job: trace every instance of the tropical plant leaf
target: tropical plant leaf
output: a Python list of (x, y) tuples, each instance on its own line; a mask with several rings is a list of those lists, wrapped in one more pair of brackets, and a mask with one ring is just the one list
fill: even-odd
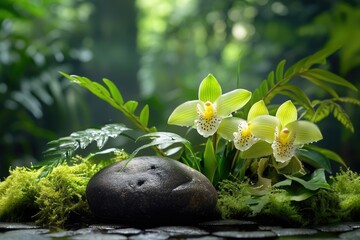
[(131, 100), (124, 103), (123, 97), (119, 90), (113, 82), (108, 79), (103, 79), (103, 83), (104, 82), (108, 89), (96, 82), (94, 82), (87, 78), (74, 75), (69, 75), (65, 73), (61, 72), (60, 73), (72, 82), (84, 87), (101, 99), (105, 101), (118, 110), (119, 110), (132, 122), (141, 130), (146, 133), (152, 132), (151, 128), (147, 128), (148, 116), (146, 113), (148, 111), (146, 105), (142, 110), (142, 116), (136, 116), (135, 112), (138, 106), (138, 102)]
[(217, 169), (216, 152), (215, 154), (213, 143), (211, 139), (212, 138), (208, 138), (205, 148), (204, 155), (204, 174), (212, 183), (214, 180), (214, 176)]
[(345, 167), (347, 167), (347, 166), (344, 160), (336, 153), (328, 149), (317, 147), (319, 146), (309, 145), (305, 147), (305, 148), (319, 153), (331, 160), (335, 161), (335, 162), (339, 163)]
[(105, 78), (104, 77), (103, 82), (106, 84), (110, 91), (112, 97), (115, 101), (117, 104), (122, 105), (124, 102), (123, 98), (120, 92), (113, 82)]
[(185, 148), (189, 150), (194, 157), (195, 155), (192, 150), (191, 143), (186, 139), (174, 133), (168, 132), (153, 132), (155, 133), (151, 133), (140, 136), (136, 141), (138, 141), (144, 139), (151, 139), (151, 142), (143, 145), (134, 150), (130, 157), (131, 158), (135, 157), (138, 153), (140, 151), (147, 148), (151, 147), (155, 147), (163, 150), (165, 149), (170, 150), (168, 149), (179, 146), (176, 144), (182, 144)]
[(298, 150), (297, 152), (297, 156), (301, 161), (310, 165), (316, 168), (320, 169), (320, 168), (324, 169), (328, 172), (331, 173), (332, 171), (329, 159), (325, 155), (320, 152), (308, 147), (309, 146), (305, 146), (304, 148)]
[(141, 110), (140, 114), (139, 119), (142, 124), (142, 125), (146, 126), (148, 125), (149, 117), (149, 106), (147, 105), (146, 104), (142, 110)]
[(277, 66), (276, 71), (276, 82), (280, 82), (284, 77), (284, 69), (286, 62), (286, 60), (282, 60)]
[(286, 177), (287, 178), (300, 184), (307, 189), (313, 191), (317, 190), (321, 188), (330, 189), (330, 185), (327, 183), (326, 178), (324, 171), (324, 169), (317, 169), (309, 176), (309, 180), (302, 178), (294, 177), (296, 176), (285, 175)]

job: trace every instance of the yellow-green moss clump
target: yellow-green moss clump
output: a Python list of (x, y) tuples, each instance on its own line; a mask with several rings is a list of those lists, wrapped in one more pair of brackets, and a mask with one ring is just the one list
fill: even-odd
[(254, 195), (254, 189), (248, 183), (244, 182), (225, 181), (220, 184), (218, 206), (223, 218), (251, 218), (259, 221), (265, 224), (279, 224), (297, 226), (318, 225), (341, 222), (342, 221), (356, 221), (360, 220), (360, 177), (358, 173), (349, 170), (342, 171), (330, 178), (330, 189), (318, 189), (312, 196), (305, 200), (301, 201), (292, 201), (286, 191), (277, 189), (272, 189), (267, 192), (258, 192), (259, 196)]
[(34, 221), (38, 224), (45, 226), (61, 227), (70, 222), (85, 222), (91, 219), (91, 214), (87, 204), (85, 192), (87, 184), (90, 179), (96, 172), (110, 164), (120, 160), (127, 159), (127, 154), (119, 154), (116, 158), (98, 163), (91, 162), (78, 157), (74, 158), (71, 166), (64, 164), (58, 166), (47, 176), (39, 181), (36, 180), (42, 169), (18, 167), (10, 171), (10, 175), (2, 182), (0, 182), (0, 221)]

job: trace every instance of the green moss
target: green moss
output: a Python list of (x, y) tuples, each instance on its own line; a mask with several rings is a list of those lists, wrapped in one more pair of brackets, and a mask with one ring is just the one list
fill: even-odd
[[(218, 206), (223, 218), (237, 218), (241, 219), (248, 218), (252, 218), (263, 223), (268, 224), (296, 225), (300, 225), (304, 222), (297, 208), (292, 203), (287, 193), (283, 190), (273, 190), (269, 192), (264, 191), (258, 192), (258, 196), (254, 195), (254, 188), (250, 186), (247, 182), (242, 182), (224, 181), (220, 183), (218, 195), (219, 194)], [(271, 222), (267, 220), (271, 218)]]
[(31, 215), (36, 211), (36, 208), (33, 203), (34, 203), (38, 190), (36, 179), (39, 173), (39, 171), (29, 168), (21, 167), (17, 167), (10, 171), (10, 176), (4, 181), (0, 183), (0, 221), (14, 221), (29, 220)]
[(331, 185), (333, 190), (338, 193), (340, 204), (341, 210), (345, 216), (345, 220), (360, 220), (360, 178), (359, 174), (349, 170), (346, 171), (342, 171), (335, 176), (330, 178), (332, 182)]
[(35, 220), (37, 224), (45, 226), (61, 227), (70, 222), (85, 222), (91, 219), (92, 216), (88, 206), (85, 193), (87, 184), (91, 177), (101, 169), (114, 162), (128, 157), (125, 153), (120, 157), (118, 156), (113, 159), (96, 163), (85, 160), (79, 157), (73, 159), (71, 166), (64, 164), (57, 167), (48, 175), (39, 181), (36, 180), (41, 170), (37, 170), (33, 168), (27, 168), (23, 167), (12, 170), (10, 176), (0, 183), (0, 221), (16, 221)]

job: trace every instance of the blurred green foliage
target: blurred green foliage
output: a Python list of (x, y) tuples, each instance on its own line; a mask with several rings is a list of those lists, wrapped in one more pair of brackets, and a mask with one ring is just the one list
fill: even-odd
[(90, 60), (92, 56), (91, 52), (87, 49), (83, 33), (87, 29), (86, 22), (93, 9), (91, 4), (83, 1), (65, 0), (46, 0), (42, 1), (32, 0), (1, 0), (0, 5), (0, 128), (0, 176), (6, 173), (10, 164), (22, 165), (37, 161), (33, 156), (40, 156), (46, 141), (53, 139), (63, 134), (80, 128), (80, 123), (86, 121), (88, 108), (82, 99), (80, 91), (61, 78), (57, 71), (67, 69), (72, 71), (79, 63)]

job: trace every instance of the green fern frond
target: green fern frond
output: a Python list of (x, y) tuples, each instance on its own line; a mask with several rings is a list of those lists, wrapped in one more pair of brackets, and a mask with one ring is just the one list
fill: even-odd
[(123, 132), (131, 130), (122, 124), (109, 124), (99, 129), (87, 129), (83, 131), (74, 132), (70, 136), (61, 138), (57, 140), (52, 141), (48, 143), (49, 148), (44, 152), (45, 163), (50, 163), (46, 165), (39, 177), (39, 179), (49, 174), (52, 170), (52, 169), (65, 162), (70, 160), (74, 155), (75, 151), (79, 148), (84, 149), (92, 142), (96, 142), (99, 149), (103, 147), (109, 138), (115, 138), (123, 133)]
[(336, 119), (352, 132), (354, 132), (354, 128), (350, 118), (348, 115), (340, 105), (334, 103), (334, 107), (333, 114)]

